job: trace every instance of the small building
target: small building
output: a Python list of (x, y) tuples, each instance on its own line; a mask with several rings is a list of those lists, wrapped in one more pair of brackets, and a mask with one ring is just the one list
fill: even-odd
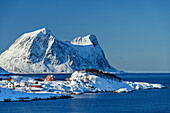
[(39, 88), (41, 88), (41, 84), (31, 84), (30, 87)]
[(33, 84), (38, 84), (38, 81), (34, 81)]
[(66, 81), (70, 81), (71, 75), (68, 75), (66, 79), (64, 80)]
[(14, 86), (14, 83), (13, 82), (9, 82), (8, 84), (8, 88), (12, 89), (16, 88)]
[(55, 80), (54, 75), (48, 75), (45, 79), (45, 81), (51, 81)]
[(20, 87), (20, 84), (18, 82), (14, 82), (14, 87)]
[(37, 92), (44, 90), (41, 88), (37, 88), (33, 87), (35, 88), (30, 88), (30, 91), (34, 92), (37, 91), (35, 92), (39, 91)]

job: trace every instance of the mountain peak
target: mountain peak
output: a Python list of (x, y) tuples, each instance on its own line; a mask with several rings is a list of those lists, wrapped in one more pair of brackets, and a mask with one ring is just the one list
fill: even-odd
[(24, 33), (24, 35), (25, 35), (29, 36), (27, 35), (33, 36), (38, 34), (43, 33), (44, 35), (52, 33), (50, 32), (51, 31), (46, 28), (42, 28), (28, 33)]
[(76, 45), (83, 45), (81, 46), (93, 45), (95, 47), (98, 43), (96, 36), (94, 35), (89, 34), (89, 35), (82, 37), (81, 36), (77, 38), (73, 39), (75, 40), (70, 41), (71, 44)]

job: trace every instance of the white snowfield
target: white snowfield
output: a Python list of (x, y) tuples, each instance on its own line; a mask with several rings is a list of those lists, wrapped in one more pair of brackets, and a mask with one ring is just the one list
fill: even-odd
[(1, 67), (9, 72), (16, 73), (53, 73), (51, 72), (60, 73), (73, 73), (74, 71), (89, 68), (99, 69), (105, 71), (110, 72), (114, 72), (119, 71), (115, 69), (110, 65), (105, 57), (104, 53), (98, 42), (96, 37), (93, 35), (88, 35), (84, 37), (80, 37), (76, 38), (72, 41), (62, 41), (56, 38), (48, 29), (44, 28), (28, 33), (26, 33), (21, 36), (4, 52), (0, 55), (0, 67)]
[(0, 88), (0, 101), (6, 101), (8, 102), (13, 101), (17, 101), (15, 102), (20, 101), (27, 101), (40, 100), (55, 99), (61, 98), (62, 97), (68, 98), (70, 97), (62, 94), (57, 94), (41, 93), (29, 93), (21, 92), (13, 90), (12, 90), (5, 88)]
[[(32, 91), (31, 87), (28, 87), (31, 85), (36, 81), (32, 78), (23, 77), (19, 76), (12, 76), (13, 79), (10, 81), (16, 84), (20, 84), (20, 87), (16, 87), (16, 88), (12, 90), (8, 88), (7, 87), (7, 80), (4, 80), (0, 81), (0, 101), (4, 101), (4, 99), (11, 99), (11, 101), (15, 101), (20, 99), (20, 100), (24, 98), (29, 100), (37, 98), (48, 98), (52, 96), (56, 96), (59, 97), (63, 95), (80, 94), (87, 93), (104, 92), (108, 92), (121, 93), (130, 92), (135, 90), (144, 89), (166, 88), (166, 87), (160, 84), (154, 84), (143, 82), (132, 82), (120, 80), (115, 78), (116, 79), (105, 78), (101, 76), (96, 76), (96, 75), (83, 72), (79, 72), (77, 71), (72, 74), (70, 78), (67, 78), (67, 81), (42, 81), (37, 83), (41, 85), (41, 88), (37, 88), (37, 89)], [(28, 82), (28, 86), (23, 86), (25, 82)], [(35, 90), (39, 89), (39, 91)]]

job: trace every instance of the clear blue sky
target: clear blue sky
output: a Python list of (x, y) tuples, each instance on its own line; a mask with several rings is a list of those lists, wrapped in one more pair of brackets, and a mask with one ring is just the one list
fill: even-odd
[(20, 36), (25, 32), (29, 32), (40, 28), (45, 27), (52, 31), (53, 34), (58, 38), (62, 40), (71, 40), (75, 37), (82, 35), (92, 34), (96, 35), (99, 42), (104, 51), (107, 58), (111, 65), (116, 68), (127, 71), (170, 71), (170, 0), (102, 0), (45, 0), (0, 0), (0, 54), (4, 51)]

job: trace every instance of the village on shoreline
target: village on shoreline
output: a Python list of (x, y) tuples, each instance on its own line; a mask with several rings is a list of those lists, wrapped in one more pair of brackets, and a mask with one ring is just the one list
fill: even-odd
[(99, 70), (93, 69), (85, 69), (87, 70), (82, 70), (74, 72), (72, 75), (68, 75), (68, 77), (64, 80), (56, 80), (54, 75), (49, 75), (45, 78), (33, 77), (18, 76), (14, 75), (4, 76), (0, 76), (0, 101), (7, 101), (5, 102), (14, 101), (27, 101), (53, 99), (68, 98), (72, 98), (71, 94), (72, 95), (87, 93), (107, 92), (120, 93), (131, 92), (135, 90), (144, 89), (166, 88), (166, 87), (160, 84), (152, 84), (144, 82), (136, 82), (124, 81), (119, 77), (111, 73), (105, 73)]

